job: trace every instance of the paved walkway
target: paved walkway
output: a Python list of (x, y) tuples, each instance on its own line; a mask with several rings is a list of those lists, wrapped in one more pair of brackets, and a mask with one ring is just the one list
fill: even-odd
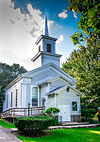
[(72, 126), (74, 125), (70, 126), (50, 126), (49, 128), (50, 130), (57, 129), (65, 129), (78, 128), (84, 128), (95, 127), (100, 126), (100, 124), (89, 124), (87, 125), (76, 125)]
[[(85, 128), (94, 127), (98, 127), (99, 126), (100, 128), (100, 124), (87, 124), (83, 123), (85, 124), (81, 123), (79, 126), (79, 124), (75, 125), (71, 125), (69, 126), (69, 123), (65, 123), (68, 124), (67, 126), (62, 126), (64, 125), (60, 126), (62, 125), (56, 126), (51, 126), (48, 128), (49, 130), (58, 129), (65, 129), (78, 128)], [(17, 131), (18, 131), (17, 128), (12, 128), (11, 131), (14, 131), (12, 132)]]
[(12, 134), (10, 130), (2, 127), (1, 125), (0, 127), (0, 142), (23, 142), (21, 140), (16, 137), (16, 136)]
[[(11, 133), (11, 131), (17, 131), (17, 128), (9, 129), (3, 128), (1, 125), (0, 128), (0, 142), (23, 142), (21, 140), (16, 137), (16, 136)], [(100, 126), (100, 124), (91, 124), (87, 125), (81, 125), (67, 126), (52, 126), (48, 128), (51, 129), (64, 129), (73, 128), (77, 128), (82, 127), (80, 128), (93, 127)]]

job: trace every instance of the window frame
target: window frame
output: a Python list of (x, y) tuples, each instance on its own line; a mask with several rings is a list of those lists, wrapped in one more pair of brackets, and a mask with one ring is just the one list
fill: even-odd
[[(52, 53), (52, 45), (48, 43), (46, 44), (47, 46), (46, 45), (47, 48), (47, 52)], [(48, 47), (49, 46), (51, 47)]]
[(15, 107), (19, 106), (18, 105), (18, 89), (16, 89), (16, 96), (15, 100), (16, 98), (15, 103)]
[(13, 104), (13, 92), (11, 92), (11, 105), (10, 105), (12, 108)]
[[(72, 101), (72, 110), (72, 111), (76, 112), (74, 111), (78, 111), (78, 105), (77, 101)], [(74, 108), (73, 110), (74, 105), (73, 107), (74, 104), (73, 103), (76, 103), (76, 109)]]
[[(38, 107), (39, 105), (39, 87), (37, 86), (32, 86), (32, 90), (33, 88), (37, 88), (37, 93), (38, 91), (37, 96), (37, 105), (33, 105), (33, 100), (32, 103), (32, 107)], [(32, 100), (33, 98), (33, 90), (32, 92)]]
[(7, 97), (6, 100), (7, 98), (6, 103), (6, 108), (8, 108), (8, 95), (7, 93)]

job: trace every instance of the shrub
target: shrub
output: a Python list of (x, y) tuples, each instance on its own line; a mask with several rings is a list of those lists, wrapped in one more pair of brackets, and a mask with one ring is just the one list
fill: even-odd
[(58, 125), (58, 116), (54, 116), (56, 117), (52, 116), (53, 120), (53, 124), (51, 125), (56, 126)]
[(53, 118), (49, 116), (36, 116), (32, 117), (22, 117), (16, 118), (15, 125), (18, 129), (18, 130), (22, 132), (26, 135), (31, 136), (35, 136), (40, 134), (43, 130), (48, 128), (48, 126), (51, 126), (54, 122)]
[(91, 124), (100, 124), (100, 122), (97, 121), (90, 118), (84, 118), (80, 119), (84, 122), (87, 122)]
[(49, 115), (54, 115), (60, 112), (61, 111), (57, 108), (55, 107), (51, 107), (49, 108), (44, 112), (47, 113)]
[(46, 114), (52, 116), (53, 120), (53, 124), (54, 126), (58, 125), (58, 116), (56, 115), (55, 117), (55, 114), (59, 113), (61, 111), (57, 108), (55, 107), (52, 107), (48, 108), (45, 112)]
[(95, 113), (96, 113), (96, 110), (94, 109), (88, 108), (90, 109), (84, 108), (82, 108), (81, 112), (83, 117), (88, 118), (93, 118)]

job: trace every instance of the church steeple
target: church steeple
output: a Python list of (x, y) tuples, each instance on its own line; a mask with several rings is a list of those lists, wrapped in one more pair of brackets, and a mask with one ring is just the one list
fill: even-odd
[(43, 35), (40, 35), (36, 42), (35, 42), (37, 46), (38, 50), (38, 53), (31, 59), (33, 63), (33, 67), (34, 69), (42, 66), (51, 62), (57, 65), (58, 66), (60, 66), (60, 59), (61, 55), (57, 54), (56, 53), (56, 48), (55, 43), (57, 39), (49, 36), (48, 31), (47, 19), (46, 10), (45, 12), (44, 20), (43, 31)]
[(46, 11), (45, 9), (44, 21), (43, 34), (43, 35), (48, 36), (49, 36), (48, 31), (47, 18)]

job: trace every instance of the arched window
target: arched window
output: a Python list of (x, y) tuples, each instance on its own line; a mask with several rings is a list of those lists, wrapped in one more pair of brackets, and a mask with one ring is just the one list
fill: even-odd
[(51, 52), (49, 53), (53, 52), (51, 50), (51, 44), (47, 44), (47, 52)]

